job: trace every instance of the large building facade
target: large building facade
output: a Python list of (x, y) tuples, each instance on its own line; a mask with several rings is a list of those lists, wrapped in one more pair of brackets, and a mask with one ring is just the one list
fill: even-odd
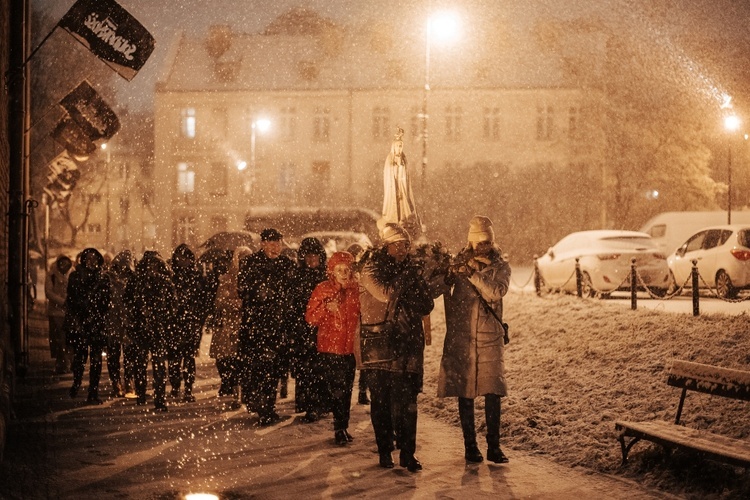
[[(474, 39), (453, 50), (432, 51), (429, 76), (430, 90), (426, 92), (425, 45), (406, 38), (389, 38), (375, 28), (339, 27), (318, 19), (309, 30), (291, 29), (291, 20), (280, 19), (262, 34), (237, 34), (222, 26), (214, 26), (205, 38), (177, 35), (155, 93), (155, 206), (157, 247), (164, 252), (185, 241), (195, 246), (217, 231), (243, 229), (246, 214), (251, 207), (358, 206), (381, 211), (383, 187), (382, 168), (397, 126), (405, 129), (405, 148), (417, 190), (436, 198), (452, 186), (428, 184), (441, 172), (454, 172), (457, 180), (478, 171), (491, 175), (493, 171), (535, 164), (564, 165), (584, 161), (591, 148), (584, 147), (582, 101), (591, 97), (579, 88), (561, 86), (561, 61), (545, 57), (533, 47), (497, 48), (476, 30)], [(425, 140), (423, 110), (425, 96), (427, 100), (427, 134)], [(426, 169), (422, 169), (424, 142), (428, 142)]]

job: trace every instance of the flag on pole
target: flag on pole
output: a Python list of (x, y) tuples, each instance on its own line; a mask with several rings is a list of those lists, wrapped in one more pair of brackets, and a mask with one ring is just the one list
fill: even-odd
[(50, 135), (72, 155), (80, 157), (86, 157), (92, 153), (97, 149), (96, 145), (89, 139), (86, 133), (70, 116), (65, 115), (58, 123)]
[(60, 104), (83, 131), (91, 142), (101, 139), (108, 141), (120, 128), (120, 123), (116, 114), (98, 94), (88, 81), (84, 80), (72, 91), (61, 100)]
[(128, 81), (132, 80), (145, 63), (153, 51), (155, 44), (153, 36), (126, 10), (113, 0), (78, 0), (61, 19), (58, 24), (92, 52)]

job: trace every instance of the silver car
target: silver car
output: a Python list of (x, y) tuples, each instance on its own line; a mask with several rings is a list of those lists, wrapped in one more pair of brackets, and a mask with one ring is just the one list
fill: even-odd
[(576, 292), (575, 264), (578, 257), (582, 276), (583, 295), (588, 296), (606, 296), (617, 290), (630, 289), (631, 259), (635, 258), (636, 269), (639, 277), (639, 289), (643, 283), (655, 295), (664, 296), (669, 286), (669, 272), (665, 256), (648, 234), (634, 231), (608, 230), (592, 230), (572, 233), (562, 239), (537, 260), (538, 267), (544, 286), (548, 289)]
[(672, 275), (672, 287), (693, 286), (690, 278), (694, 259), (697, 265), (699, 276), (699, 288), (715, 288), (718, 296), (722, 298), (735, 298), (740, 290), (750, 288), (750, 225), (737, 224), (714, 226), (703, 228), (688, 238), (668, 259), (669, 268)]

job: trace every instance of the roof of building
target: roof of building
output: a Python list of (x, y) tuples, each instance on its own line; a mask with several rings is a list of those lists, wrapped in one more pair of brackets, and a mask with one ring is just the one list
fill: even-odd
[[(243, 34), (232, 32), (227, 26), (213, 27), (207, 38), (191, 38), (183, 34), (176, 35), (158, 87), (158, 91), (246, 91), (420, 89), (425, 85), (425, 48), (424, 33), (419, 30), (401, 30), (384, 25), (366, 26), (338, 26), (325, 20), (315, 23), (308, 12), (285, 20), (277, 19), (261, 34)], [(433, 47), (430, 62), (430, 88), (550, 88), (563, 86), (563, 74), (567, 61), (562, 50), (541, 50), (538, 34), (518, 29), (501, 37), (491, 36), (492, 25), (474, 25), (461, 42), (452, 47)], [(305, 29), (285, 29), (289, 22), (303, 18)]]

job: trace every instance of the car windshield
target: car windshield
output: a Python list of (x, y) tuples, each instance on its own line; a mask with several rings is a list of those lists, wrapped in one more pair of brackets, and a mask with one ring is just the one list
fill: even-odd
[(599, 239), (600, 245), (605, 248), (622, 250), (625, 249), (652, 248), (656, 248), (655, 244), (651, 239), (640, 236), (618, 236), (614, 237), (608, 237)]

